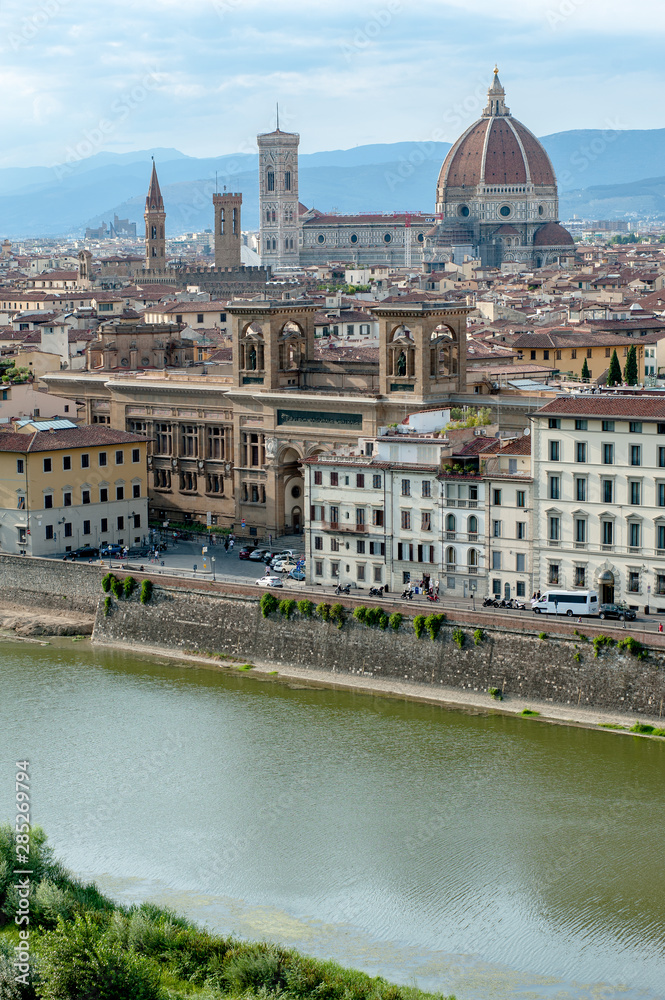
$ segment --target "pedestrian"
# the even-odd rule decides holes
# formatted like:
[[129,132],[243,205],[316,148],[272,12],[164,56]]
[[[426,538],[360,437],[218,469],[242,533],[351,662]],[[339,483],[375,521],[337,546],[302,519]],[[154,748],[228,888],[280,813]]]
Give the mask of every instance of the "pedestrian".
[[581,624],[582,623],[582,619],[581,616],[579,616],[577,622],[578,620],[578,624]]
[[663,626],[662,622],[659,622],[658,628],[658,632],[661,633],[663,632]]
[[434,584],[437,597],[439,594],[440,587],[440,583],[439,579],[436,579]]
[[233,550],[234,544],[234,539],[232,536],[229,541],[229,550]]

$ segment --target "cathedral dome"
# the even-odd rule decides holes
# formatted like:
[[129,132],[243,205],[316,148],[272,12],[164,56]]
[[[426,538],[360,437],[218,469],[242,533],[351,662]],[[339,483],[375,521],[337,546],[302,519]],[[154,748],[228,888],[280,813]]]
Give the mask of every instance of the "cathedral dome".
[[541,226],[536,232],[534,238],[534,247],[544,247],[574,245],[574,240],[570,233],[558,223],[551,222]]
[[556,186],[555,174],[547,153],[537,138],[520,122],[511,116],[505,104],[505,93],[495,72],[494,82],[488,93],[488,105],[481,118],[468,128],[451,148],[441,168],[438,182],[439,202],[445,188],[475,188],[479,186],[531,185],[552,188]]

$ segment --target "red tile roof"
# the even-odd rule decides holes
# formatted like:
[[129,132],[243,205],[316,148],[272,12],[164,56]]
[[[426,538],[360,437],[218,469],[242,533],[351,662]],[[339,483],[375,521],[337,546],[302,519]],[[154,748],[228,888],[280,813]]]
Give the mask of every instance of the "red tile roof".
[[534,416],[549,416],[554,415],[569,416],[590,416],[600,418],[643,418],[665,422],[665,393],[657,397],[644,394],[625,396],[620,396],[608,393],[590,395],[582,395],[559,397],[547,403],[536,412]]
[[0,432],[0,452],[6,451],[23,453],[44,452],[75,448],[144,442],[146,438],[102,425],[81,425],[73,428],[50,431],[38,431],[31,433],[22,433],[14,431]]

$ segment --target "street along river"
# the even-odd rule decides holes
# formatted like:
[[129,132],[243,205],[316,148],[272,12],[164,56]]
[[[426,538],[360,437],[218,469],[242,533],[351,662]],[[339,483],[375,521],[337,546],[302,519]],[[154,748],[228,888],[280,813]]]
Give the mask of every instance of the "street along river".
[[665,998],[665,742],[484,713],[468,713],[344,691],[314,689],[237,672],[206,670],[59,639],[47,645],[8,641],[0,642],[0,821],[13,818],[14,761],[31,760],[33,816],[67,865],[122,901],[156,899],[224,932],[277,940],[396,980],[474,1000],[493,998]]

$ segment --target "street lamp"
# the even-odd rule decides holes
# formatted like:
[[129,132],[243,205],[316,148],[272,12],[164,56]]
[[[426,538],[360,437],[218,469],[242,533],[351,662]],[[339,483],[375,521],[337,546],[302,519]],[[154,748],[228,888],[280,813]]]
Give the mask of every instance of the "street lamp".
[[216,580],[215,573],[215,556],[212,556],[211,559],[212,564],[213,582],[217,581]]

